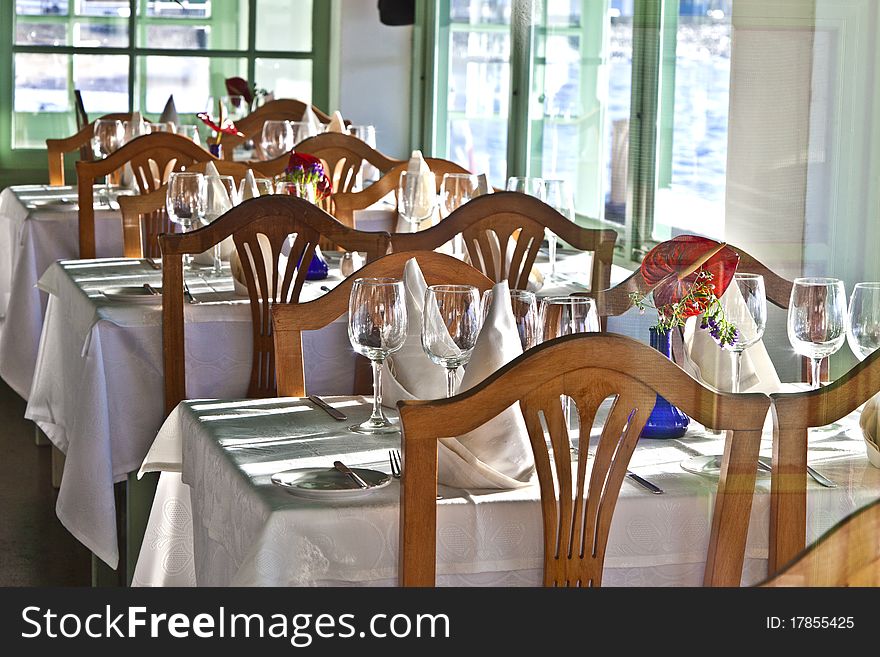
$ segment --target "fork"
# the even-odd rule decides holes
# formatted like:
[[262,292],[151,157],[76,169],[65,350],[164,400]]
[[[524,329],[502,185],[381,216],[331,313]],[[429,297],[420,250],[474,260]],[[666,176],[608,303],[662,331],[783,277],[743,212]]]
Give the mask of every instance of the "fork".
[[400,478],[402,473],[401,462],[401,456],[399,450],[395,449],[393,450],[389,450],[389,459],[391,467],[391,475],[395,478]]
[[199,300],[194,297],[189,289],[188,285],[184,280],[184,292],[187,299],[190,304],[194,304],[199,303]]

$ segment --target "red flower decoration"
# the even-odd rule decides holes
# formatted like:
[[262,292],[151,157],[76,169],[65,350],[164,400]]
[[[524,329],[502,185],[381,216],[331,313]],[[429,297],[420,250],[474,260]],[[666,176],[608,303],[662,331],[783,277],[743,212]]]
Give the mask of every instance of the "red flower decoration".
[[[657,245],[644,258],[640,270],[645,283],[652,289],[654,305],[664,314],[669,314],[663,310],[688,295],[701,272],[710,273],[715,297],[720,298],[732,280],[739,261],[739,255],[729,246],[707,238],[690,235],[683,235]],[[702,298],[681,312],[684,317],[700,315],[705,309],[711,299]]]
[[220,135],[221,134],[235,135],[236,136],[243,137],[246,136],[236,128],[233,122],[227,119],[222,121],[222,126],[216,123],[207,112],[202,112],[197,114],[198,118],[209,127]]
[[225,79],[225,85],[229,95],[237,95],[242,96],[249,105],[253,102],[254,94],[247,81],[240,77],[233,77]]
[[325,171],[321,160],[309,154],[291,151],[289,161],[281,178],[295,182],[315,183],[318,200],[328,197],[332,192],[332,185]]

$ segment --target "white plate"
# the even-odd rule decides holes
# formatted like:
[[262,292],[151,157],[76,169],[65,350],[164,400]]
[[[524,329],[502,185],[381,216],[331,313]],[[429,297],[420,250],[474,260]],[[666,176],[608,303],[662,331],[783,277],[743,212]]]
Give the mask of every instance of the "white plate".
[[313,499],[346,499],[363,496],[388,485],[391,481],[392,477],[388,474],[376,470],[361,468],[351,468],[371,486],[365,489],[360,488],[349,476],[333,468],[320,468],[314,467],[283,471],[272,475],[271,480],[274,484],[282,487],[292,494],[302,497]]
[[104,289],[101,293],[108,299],[114,301],[123,301],[129,303],[161,303],[161,287],[152,286],[160,294],[152,295],[144,286],[125,286]]
[[[720,468],[722,457],[721,455],[708,455],[704,456],[694,457],[681,462],[680,465],[685,471],[700,475],[715,477],[720,477]],[[758,478],[765,477],[769,477],[771,473],[763,469],[758,469],[757,474]]]

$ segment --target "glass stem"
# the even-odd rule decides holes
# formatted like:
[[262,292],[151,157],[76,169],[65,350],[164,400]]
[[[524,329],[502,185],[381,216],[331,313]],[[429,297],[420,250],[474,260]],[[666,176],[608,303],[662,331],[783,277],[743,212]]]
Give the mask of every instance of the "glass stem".
[[742,361],[742,356],[743,352],[740,350],[733,351],[732,374],[732,386],[731,391],[734,393],[740,393],[740,380]]
[[213,248],[213,273],[218,276],[220,275],[222,270],[221,253],[221,244],[217,243]]
[[455,392],[455,375],[457,368],[447,368],[447,398],[454,396]]
[[821,365],[821,358],[811,358],[811,389],[820,389]]
[[548,231],[547,235],[548,241],[548,251],[550,266],[550,274],[554,276],[556,269],[556,261],[557,239],[556,235]]
[[385,422],[385,417],[381,408],[381,371],[383,360],[372,360],[374,394],[373,407],[370,421]]

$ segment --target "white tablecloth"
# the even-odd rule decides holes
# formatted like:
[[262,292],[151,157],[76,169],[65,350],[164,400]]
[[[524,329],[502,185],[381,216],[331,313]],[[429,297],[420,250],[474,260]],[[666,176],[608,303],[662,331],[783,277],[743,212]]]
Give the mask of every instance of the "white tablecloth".
[[[36,286],[38,279],[55,260],[79,257],[77,191],[75,187],[51,187],[44,185],[23,185],[5,188],[0,194],[0,318],[5,318],[0,336],[0,376],[21,396],[26,399],[30,390],[47,298]],[[95,205],[97,252],[100,257],[122,255],[122,227],[119,213],[106,206]]]
[[[118,560],[113,484],[139,468],[164,419],[161,323],[161,305],[109,302],[99,291],[107,287],[144,284],[161,285],[161,274],[135,258],[60,262],[51,266],[39,283],[50,296],[26,417],[36,422],[54,444],[67,455],[56,511],[66,528],[106,563],[115,567]],[[235,297],[230,276],[217,279],[187,273],[190,289],[203,303],[185,305],[187,378],[187,390],[190,397],[245,395],[248,385],[252,358],[251,317],[247,298]],[[308,387],[317,394],[352,388],[354,362],[344,322],[337,322],[323,331],[304,334]],[[321,295],[320,285],[335,286],[342,277],[335,268],[328,279],[306,283],[302,299]]]
[[[399,499],[398,482],[357,500],[327,502],[297,498],[268,482],[272,473],[295,467],[330,466],[336,456],[351,466],[366,466],[388,471],[387,450],[398,445],[400,438],[353,435],[344,428],[369,414],[367,402],[354,398],[332,400],[349,416],[349,422],[336,422],[304,400],[194,401],[183,402],[164,423],[158,440],[178,440],[184,436],[183,476],[163,472],[135,576],[135,585],[343,585],[396,585]],[[723,440],[694,423],[684,440],[641,440],[630,468],[664,488],[664,495],[653,495],[625,481],[612,523],[603,584],[608,585],[701,585],[717,479],[684,471],[680,463],[697,454],[720,454]],[[537,485],[525,489],[497,492],[465,491],[441,487],[438,517],[438,583],[461,585],[540,585],[542,564],[541,520]],[[855,413],[843,422],[841,432],[811,437],[810,463],[840,484],[836,489],[821,488],[811,480],[808,485],[808,536],[812,541],[845,516],[880,496],[880,470],[868,464]],[[759,473],[742,583],[751,585],[766,576],[770,477]],[[761,454],[770,455],[770,434],[765,433]]]

